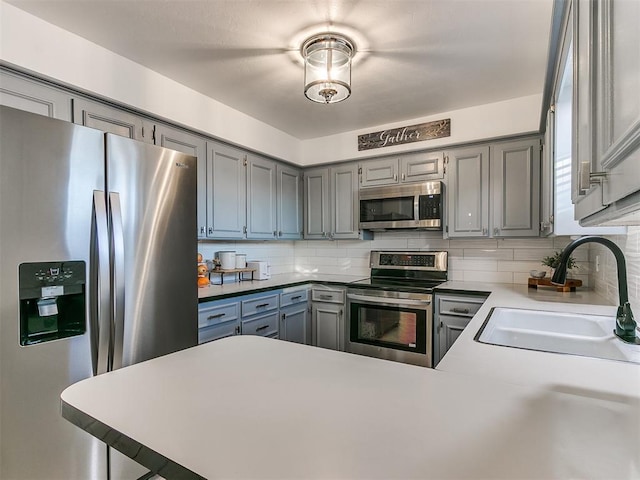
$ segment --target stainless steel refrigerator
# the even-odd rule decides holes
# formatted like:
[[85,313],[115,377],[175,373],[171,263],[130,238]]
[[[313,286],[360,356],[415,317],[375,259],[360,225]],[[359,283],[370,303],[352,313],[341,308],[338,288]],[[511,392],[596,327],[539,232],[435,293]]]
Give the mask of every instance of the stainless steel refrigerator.
[[90,376],[197,345],[197,291],[194,268],[197,253],[196,226],[196,158],[181,153],[7,107],[0,107],[0,479],[104,479],[109,465],[112,478],[130,478],[145,472],[128,470],[132,463],[113,450],[107,456],[107,447],[61,417],[59,395],[67,386]]

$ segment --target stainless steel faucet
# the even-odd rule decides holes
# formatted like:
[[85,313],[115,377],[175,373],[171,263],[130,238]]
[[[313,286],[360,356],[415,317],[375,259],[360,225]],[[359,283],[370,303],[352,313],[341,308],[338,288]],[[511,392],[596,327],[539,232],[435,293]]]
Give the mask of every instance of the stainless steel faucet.
[[602,237],[592,236],[585,236],[573,241],[563,251],[559,263],[551,280],[552,284],[564,285],[566,279],[568,259],[575,248],[585,243],[592,242],[602,244],[611,250],[615,257],[617,265],[619,300],[619,304],[616,316],[616,324],[614,332],[616,336],[626,343],[640,344],[640,340],[636,333],[637,324],[634,318],[628,299],[628,295],[626,265],[624,255],[620,248],[612,241]]

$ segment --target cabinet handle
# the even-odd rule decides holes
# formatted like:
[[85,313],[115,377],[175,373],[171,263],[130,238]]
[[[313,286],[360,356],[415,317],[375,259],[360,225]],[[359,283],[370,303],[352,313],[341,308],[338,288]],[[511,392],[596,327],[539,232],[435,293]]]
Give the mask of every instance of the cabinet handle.
[[320,297],[318,298],[330,300],[333,298],[331,295],[322,294],[318,296]]
[[281,316],[281,320],[284,321],[286,317],[286,315],[284,312]]
[[397,181],[398,179],[397,174],[394,174],[394,181]]
[[270,304],[267,303],[262,304],[256,305],[256,308],[261,308],[266,307]]
[[300,295],[295,296],[291,297],[291,300],[296,300],[302,298],[302,296]]
[[200,227],[200,233],[203,234],[205,233],[205,227]]
[[485,235],[486,236],[488,232],[487,228],[483,228],[482,231],[482,235]]
[[234,332],[235,335],[240,334],[240,326],[236,326]]
[[343,315],[343,311],[341,308],[339,311],[339,316],[342,316]]
[[467,314],[469,313],[469,309],[467,308],[462,308],[454,307],[453,309],[452,307],[452,312],[457,313]]
[[277,237],[277,231],[273,231],[273,236],[276,237]]
[[439,333],[442,329],[443,327],[443,322],[441,321],[439,324],[438,329]]
[[258,332],[266,329],[269,328],[269,325],[266,325],[256,328],[256,332]]
[[500,229],[496,227],[495,227],[493,231],[494,236],[495,235],[499,235],[500,231]]
[[208,232],[209,234],[213,234],[213,230],[212,227],[209,227]]
[[326,232],[323,231],[322,234],[323,237],[326,237],[327,233],[326,235]]
[[221,314],[212,315],[208,317],[208,320],[219,318],[220,318],[226,315],[226,313],[219,313]]
[[403,181],[406,180],[406,176],[404,172],[402,175],[402,179]]

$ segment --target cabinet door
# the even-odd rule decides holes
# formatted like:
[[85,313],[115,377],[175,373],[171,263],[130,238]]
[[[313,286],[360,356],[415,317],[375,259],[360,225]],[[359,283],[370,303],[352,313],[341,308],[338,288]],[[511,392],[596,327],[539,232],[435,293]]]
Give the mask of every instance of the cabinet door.
[[403,155],[400,159],[401,182],[412,182],[436,180],[444,178],[444,164],[442,152],[434,152],[430,153],[420,153]]
[[491,157],[491,189],[493,197],[493,237],[528,236],[538,236],[540,227],[540,189],[541,153],[539,140],[525,140],[513,142],[496,144],[492,146]]
[[307,303],[303,303],[280,309],[280,339],[306,345],[309,332],[308,319],[308,308]]
[[303,227],[303,209],[301,171],[297,169],[279,164],[277,167],[277,226],[279,239],[301,239]]
[[330,187],[331,213],[331,230],[330,237],[333,239],[357,239],[359,234],[358,227],[358,177],[356,164],[351,164],[338,167],[333,167],[329,170],[331,178]]
[[362,173],[360,185],[364,187],[370,186],[385,185],[398,183],[398,157],[390,157],[377,160],[368,161],[361,164]]
[[344,351],[344,325],[342,320],[343,314],[343,305],[319,303],[313,303],[312,308],[312,344],[317,347],[326,348],[334,350]]
[[485,237],[489,235],[489,146],[448,151],[446,154],[449,160],[449,173],[447,202],[448,218],[448,237]]
[[73,122],[77,124],[100,130],[106,132],[149,143],[154,143],[153,138],[153,127],[150,123],[145,127],[145,123],[141,117],[119,109],[96,102],[80,98],[73,98]]
[[71,95],[63,91],[50,86],[38,83],[26,78],[4,71],[0,71],[0,104],[5,106],[70,122],[72,118],[71,111]]
[[242,151],[214,142],[207,142],[207,193],[208,197],[207,212],[207,238],[216,238],[239,239],[244,237],[246,213],[245,208],[246,195],[245,174],[245,155]]
[[437,326],[438,350],[438,357],[434,359],[434,368],[457,339],[470,321],[470,318],[441,315],[439,318],[439,325]]
[[198,238],[206,238],[206,208],[207,204],[206,179],[206,139],[174,128],[159,124],[156,127],[156,144],[197,157],[197,234]]
[[304,239],[327,239],[330,232],[329,211],[329,168],[321,168],[304,171],[304,202],[305,206],[304,235]]
[[247,203],[247,239],[277,239],[276,208],[276,165],[273,161],[253,155],[249,155],[248,160],[246,181]]
[[597,170],[606,173],[606,179],[603,183],[603,204],[608,205],[640,190],[640,0],[609,0],[597,2],[597,15],[599,28],[597,56],[598,60],[596,77],[599,103],[596,108],[597,114],[596,122],[599,135],[597,145]]

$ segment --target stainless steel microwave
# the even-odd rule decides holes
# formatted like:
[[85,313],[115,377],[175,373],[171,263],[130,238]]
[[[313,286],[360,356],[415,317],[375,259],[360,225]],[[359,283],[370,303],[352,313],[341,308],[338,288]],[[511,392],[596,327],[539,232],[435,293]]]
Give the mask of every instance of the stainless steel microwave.
[[443,202],[443,194],[442,182],[437,181],[412,184],[386,186],[360,189],[359,194],[359,229],[370,230],[409,229],[442,230]]

